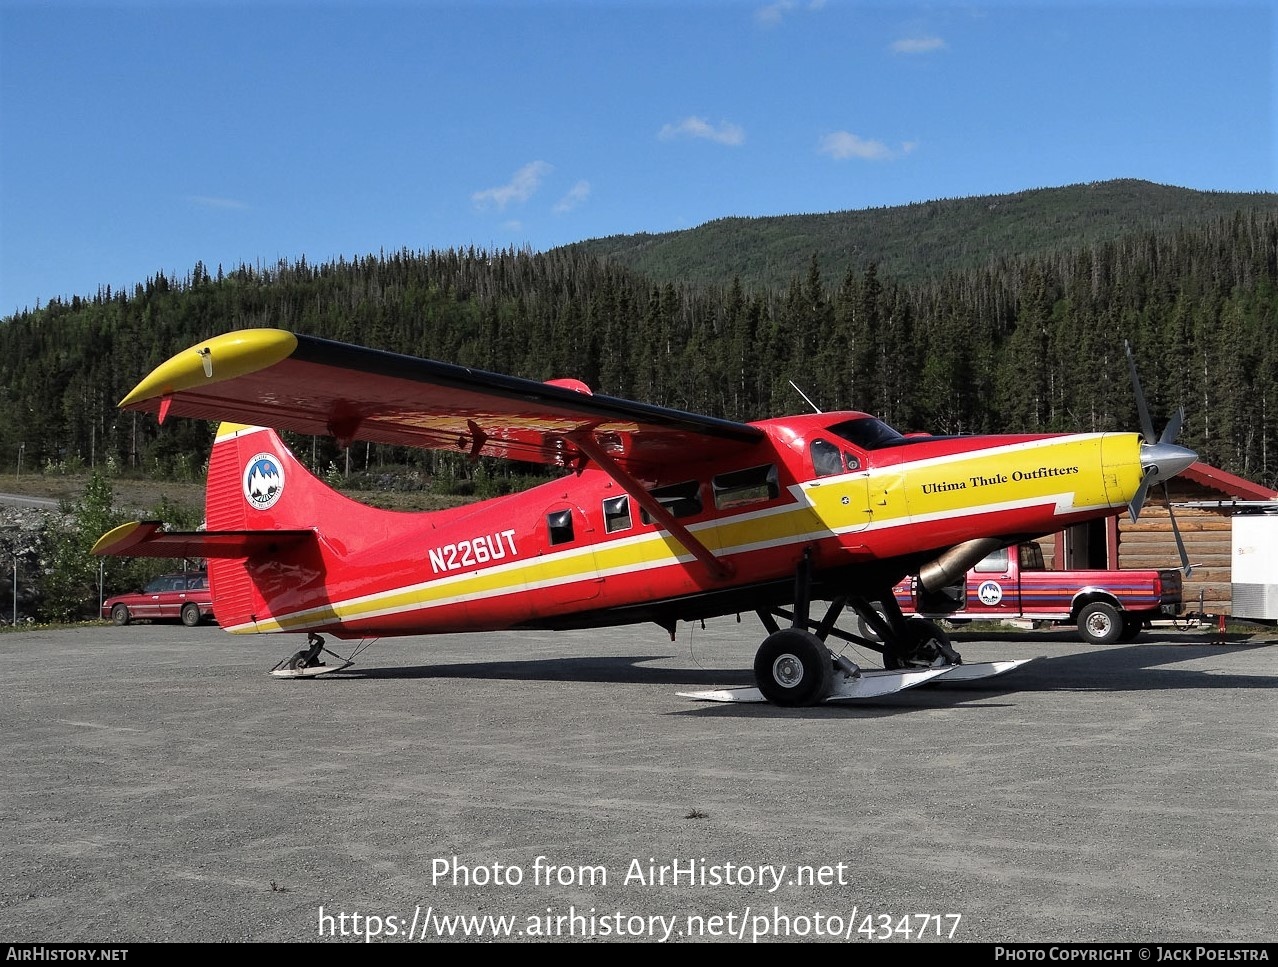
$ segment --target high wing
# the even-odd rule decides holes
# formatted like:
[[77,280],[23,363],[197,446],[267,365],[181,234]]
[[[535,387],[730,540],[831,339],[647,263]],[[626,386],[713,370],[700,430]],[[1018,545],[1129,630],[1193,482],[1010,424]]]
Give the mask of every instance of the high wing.
[[591,393],[575,380],[544,383],[272,329],[247,329],[216,336],[178,354],[156,368],[120,404],[122,408],[158,412],[162,422],[169,415],[240,422],[312,435],[333,435],[344,445],[356,440],[443,450],[563,466],[602,453],[631,472],[692,459],[706,459],[749,448],[763,437],[762,431],[751,425]]

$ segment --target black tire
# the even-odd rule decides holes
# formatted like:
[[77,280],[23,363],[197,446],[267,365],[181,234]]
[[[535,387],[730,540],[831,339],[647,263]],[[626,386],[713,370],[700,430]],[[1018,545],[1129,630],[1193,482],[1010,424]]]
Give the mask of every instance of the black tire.
[[944,630],[938,625],[924,618],[915,617],[905,620],[905,634],[894,643],[886,647],[884,653],[884,667],[890,670],[935,667],[939,664],[952,664],[945,652],[952,652],[950,640]]
[[1133,641],[1138,637],[1144,626],[1144,619],[1140,616],[1125,612],[1122,616],[1122,628],[1119,640],[1123,642],[1129,642]]
[[124,626],[129,624],[131,620],[131,616],[126,605],[121,603],[114,606],[111,612],[111,617],[114,624],[118,626]]
[[1117,608],[1105,602],[1095,602],[1084,607],[1079,614],[1077,625],[1082,640],[1088,643],[1104,645],[1112,644],[1120,640],[1124,626],[1123,618]]
[[[855,616],[855,634],[871,642],[881,642],[881,636],[870,625],[863,616],[858,613]],[[887,617],[879,603],[870,601],[870,605],[886,623]]]
[[766,699],[776,705],[788,707],[806,706],[818,703],[830,693],[833,679],[833,660],[826,646],[811,632],[796,628],[788,628],[770,635],[762,644],[756,654],[754,665],[756,683]]
[[182,607],[180,615],[182,624],[188,627],[194,627],[200,624],[201,620],[201,613],[198,605],[189,602]]

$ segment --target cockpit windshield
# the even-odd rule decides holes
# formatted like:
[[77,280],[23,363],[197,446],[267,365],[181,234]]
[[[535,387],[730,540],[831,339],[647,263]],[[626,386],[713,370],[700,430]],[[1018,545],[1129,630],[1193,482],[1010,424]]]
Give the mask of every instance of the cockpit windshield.
[[894,429],[881,421],[872,417],[865,417],[847,421],[830,427],[829,431],[867,451],[901,445],[911,441]]

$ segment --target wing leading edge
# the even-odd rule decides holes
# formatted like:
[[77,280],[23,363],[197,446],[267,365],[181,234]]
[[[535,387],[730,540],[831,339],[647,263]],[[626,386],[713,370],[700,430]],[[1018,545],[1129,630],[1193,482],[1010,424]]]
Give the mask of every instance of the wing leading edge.
[[580,384],[551,384],[271,329],[249,329],[218,335],[172,357],[149,374],[120,404],[122,408],[210,420],[226,420],[313,435],[332,435],[344,444],[360,440],[567,466],[582,457],[568,437],[588,433],[609,457],[632,471],[690,459],[704,459],[748,448],[764,437],[762,431],[751,425],[590,393]]

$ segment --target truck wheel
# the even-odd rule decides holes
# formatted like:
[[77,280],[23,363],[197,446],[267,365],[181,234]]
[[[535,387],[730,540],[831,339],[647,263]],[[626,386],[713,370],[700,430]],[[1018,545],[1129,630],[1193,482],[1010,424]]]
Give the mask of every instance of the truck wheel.
[[[858,636],[873,642],[881,642],[881,637],[860,614],[856,614],[855,619],[855,632]],[[882,607],[879,602],[874,601],[869,604],[880,616],[886,623],[887,617]]]
[[1137,638],[1144,626],[1144,620],[1141,616],[1128,613],[1124,613],[1122,617],[1122,628],[1119,640],[1123,642],[1130,642]]
[[1105,645],[1117,642],[1123,631],[1123,621],[1118,610],[1112,605],[1102,602],[1096,602],[1085,606],[1078,616],[1078,629],[1083,640],[1088,643]]

